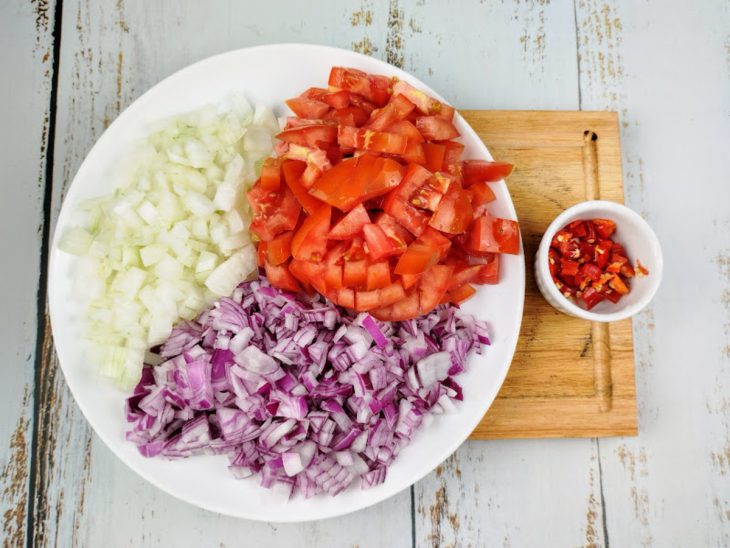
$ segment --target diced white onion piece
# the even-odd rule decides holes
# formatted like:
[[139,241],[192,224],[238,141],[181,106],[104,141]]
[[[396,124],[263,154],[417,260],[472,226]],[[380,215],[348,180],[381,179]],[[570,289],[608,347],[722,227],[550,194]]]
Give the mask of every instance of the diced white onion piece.
[[250,245],[238,251],[217,267],[207,278],[205,284],[213,293],[219,296],[229,295],[242,280],[252,271],[256,268],[256,253],[253,245]]

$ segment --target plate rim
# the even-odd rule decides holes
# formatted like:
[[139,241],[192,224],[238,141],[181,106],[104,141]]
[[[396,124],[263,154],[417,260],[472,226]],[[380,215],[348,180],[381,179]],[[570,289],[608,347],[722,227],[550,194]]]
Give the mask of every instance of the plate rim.
[[[286,511],[274,517],[264,517],[246,512],[237,512],[199,502],[178,491],[172,491],[154,476],[123,457],[116,449],[110,434],[98,427],[85,403],[78,396],[78,386],[70,382],[59,350],[60,346],[54,339],[54,347],[67,386],[86,421],[114,456],[139,476],[165,493],[196,507],[231,517],[276,523],[299,523],[320,520],[350,514],[380,503],[409,488],[429,474],[465,442],[492,405],[511,367],[520,333],[523,318],[526,282],[526,268],[524,244],[520,230],[520,251],[516,258],[520,259],[520,269],[518,302],[515,303],[517,316],[516,334],[510,348],[505,349],[509,362],[490,391],[485,391],[480,414],[467,423],[469,429],[465,436],[438,453],[438,463],[421,474],[411,478],[403,485],[398,485],[384,490],[373,500],[351,508],[337,509],[312,518],[300,518],[295,515],[290,517]],[[90,157],[99,144],[118,123],[122,117],[134,111],[139,103],[155,89],[189,71],[193,71],[200,66],[227,56],[234,56],[242,52],[265,51],[291,48],[350,55],[356,68],[358,59],[370,64],[374,62],[389,73],[417,81],[425,91],[441,101],[447,102],[442,96],[417,77],[400,68],[380,59],[342,48],[318,44],[295,42],[280,42],[233,49],[209,56],[182,67],[151,86],[125,108],[94,142],[86,154],[67,189],[54,225],[49,250],[49,258],[47,270],[47,284],[48,306],[51,329],[59,322],[57,307],[53,306],[55,291],[54,275],[60,232],[58,228],[68,223],[69,212],[68,197],[78,186],[75,182],[84,171]],[[479,148],[483,156],[493,159],[489,150],[468,122],[456,111],[456,115]],[[509,199],[507,205],[511,218],[519,222],[512,196],[507,188]]]

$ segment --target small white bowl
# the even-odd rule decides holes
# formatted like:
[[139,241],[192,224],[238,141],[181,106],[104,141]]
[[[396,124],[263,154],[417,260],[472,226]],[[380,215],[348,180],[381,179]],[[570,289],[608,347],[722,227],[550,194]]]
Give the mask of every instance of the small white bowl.
[[[632,316],[640,311],[651,301],[661,282],[663,267],[662,251],[657,237],[649,225],[634,211],[623,205],[608,201],[597,200],[579,203],[565,210],[551,223],[542,238],[535,260],[535,275],[538,287],[545,298],[556,309],[569,315],[592,321],[609,322],[621,320]],[[561,294],[552,279],[549,271],[548,254],[553,237],[561,229],[575,220],[590,220],[596,218],[610,219],[616,222],[617,227],[612,239],[624,246],[632,266],[637,259],[648,269],[649,275],[645,277],[636,277],[632,279],[630,292],[616,304],[606,300],[599,303],[590,311],[583,308]]]

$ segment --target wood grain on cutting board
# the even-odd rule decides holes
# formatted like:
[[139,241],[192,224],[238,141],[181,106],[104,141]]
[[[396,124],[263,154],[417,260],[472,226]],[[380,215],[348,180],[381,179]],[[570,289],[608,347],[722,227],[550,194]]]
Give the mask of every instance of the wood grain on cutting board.
[[472,439],[552,437],[582,437],[635,435],[637,431],[632,325],[630,319],[610,324],[595,324],[559,313],[542,298],[533,277],[533,261],[541,236],[552,220],[567,207],[587,199],[603,199],[624,203],[617,115],[609,112],[461,111],[462,115],[480,136],[496,159],[513,162],[515,168],[507,183],[517,211],[525,249],[526,271],[526,298],[520,338],[510,370],[497,399],[472,435]]

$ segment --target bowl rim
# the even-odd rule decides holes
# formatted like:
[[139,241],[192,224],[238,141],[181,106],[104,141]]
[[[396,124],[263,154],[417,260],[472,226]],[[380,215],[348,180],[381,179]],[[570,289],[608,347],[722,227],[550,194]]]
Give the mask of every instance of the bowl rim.
[[[663,254],[659,240],[652,228],[638,213],[623,204],[606,200],[589,200],[574,205],[561,212],[550,224],[543,235],[536,256],[535,275],[542,277],[543,282],[542,286],[559,305],[565,309],[562,311],[577,317],[598,322],[611,322],[626,319],[636,314],[648,305],[658,290],[663,274]],[[548,267],[548,251],[554,234],[568,223],[571,217],[592,211],[597,209],[608,210],[619,216],[631,218],[636,224],[654,252],[656,257],[649,279],[651,283],[640,298],[634,303],[612,312],[599,312],[589,311],[579,306],[563,295],[552,281]]]

